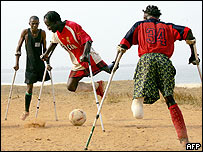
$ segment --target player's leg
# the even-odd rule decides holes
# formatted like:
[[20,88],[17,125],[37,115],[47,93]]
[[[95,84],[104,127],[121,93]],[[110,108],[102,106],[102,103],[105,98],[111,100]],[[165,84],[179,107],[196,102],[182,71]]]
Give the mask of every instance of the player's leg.
[[27,89],[25,95],[25,110],[22,115],[21,118],[23,120],[25,120],[29,115],[29,110],[32,97],[33,84],[27,84]]
[[[86,77],[90,75],[89,70],[89,68],[86,68],[88,69],[77,71],[71,71],[67,84],[67,88],[69,91],[76,92],[82,92],[80,91],[86,92],[93,91],[92,83],[90,82],[78,82],[84,77]],[[98,95],[100,95],[102,98],[103,94],[104,82],[102,81],[96,81],[98,82],[94,82],[96,91]],[[101,61],[98,65],[94,64],[93,63],[92,69],[93,75],[95,75],[101,71],[100,67],[104,64]]]
[[162,60],[159,60],[158,69],[159,69],[158,73],[160,82],[159,84],[159,88],[161,92],[165,99],[167,105],[170,112],[171,118],[177,133],[178,137],[179,141],[180,139],[181,144],[185,145],[188,141],[187,131],[186,128],[183,117],[182,113],[174,99],[173,95],[175,84],[175,78],[176,70],[172,63],[167,57],[163,57]]
[[144,54],[139,60],[137,64],[137,65],[134,76],[134,91],[133,100],[131,105],[131,109],[133,113],[133,116],[138,119],[142,119],[144,115],[143,107],[143,103],[146,104],[152,104],[157,101],[160,97],[159,95],[159,91],[157,85],[156,77],[157,77],[156,71],[156,67],[154,63],[154,58],[156,58],[157,57],[153,55],[155,54]]
[[[110,74],[112,70],[115,63],[116,62],[113,62],[109,65],[106,64],[104,60],[102,60],[102,59],[98,53],[97,54],[93,48],[91,48],[91,52],[90,55],[91,53],[90,60],[93,73],[93,75],[94,75],[100,72],[100,71],[104,71]],[[117,70],[118,68],[120,66],[117,66]],[[98,62],[99,60],[99,64]]]
[[[92,87],[92,86],[91,82],[78,82],[83,78],[81,77],[72,77],[68,79],[67,85],[67,89],[72,92],[89,92],[93,90]],[[97,89],[99,85],[99,83],[95,83],[95,88]]]
[[164,97],[167,105],[170,112],[171,118],[177,133],[178,137],[178,140],[179,138],[181,145],[182,143],[184,147],[189,141],[188,140],[187,130],[186,127],[182,113],[174,99],[173,96],[166,96],[168,97]]

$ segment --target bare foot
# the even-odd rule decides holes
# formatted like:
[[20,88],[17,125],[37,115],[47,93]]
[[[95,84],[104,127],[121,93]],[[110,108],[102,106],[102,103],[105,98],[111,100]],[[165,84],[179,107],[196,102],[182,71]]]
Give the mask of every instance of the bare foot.
[[22,120],[24,120],[29,116],[29,112],[23,112],[23,113],[21,117]]

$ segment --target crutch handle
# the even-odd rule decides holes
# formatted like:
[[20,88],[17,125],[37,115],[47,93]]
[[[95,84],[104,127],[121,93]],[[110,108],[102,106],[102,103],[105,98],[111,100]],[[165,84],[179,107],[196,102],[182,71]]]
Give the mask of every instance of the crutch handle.
[[116,60],[116,61],[112,70],[112,71],[114,74],[117,69],[117,66],[121,58],[124,53],[122,52],[121,52],[117,55]]

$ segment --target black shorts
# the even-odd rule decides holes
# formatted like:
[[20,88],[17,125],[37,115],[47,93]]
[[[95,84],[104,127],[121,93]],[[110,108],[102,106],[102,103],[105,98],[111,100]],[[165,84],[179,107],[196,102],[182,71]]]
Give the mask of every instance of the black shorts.
[[[44,72],[32,72],[26,71],[25,74],[25,82],[24,83],[28,84],[32,84],[37,82],[38,81],[42,82],[43,78]],[[45,81],[51,80],[50,79],[50,77],[48,71],[46,73]]]

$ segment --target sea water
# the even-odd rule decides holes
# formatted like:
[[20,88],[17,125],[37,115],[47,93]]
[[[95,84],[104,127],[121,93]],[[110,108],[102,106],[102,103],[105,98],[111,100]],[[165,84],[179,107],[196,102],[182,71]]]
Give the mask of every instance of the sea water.
[[[175,79],[176,84],[188,84],[201,83],[201,82],[197,66],[193,65],[178,65],[180,66],[175,66],[176,70],[176,74]],[[134,73],[135,71],[136,65],[120,65],[119,69],[116,71],[114,75],[112,80],[114,81],[121,80],[133,80]],[[67,67],[63,67],[55,68],[53,67],[52,72],[51,70],[53,81],[53,83],[66,83],[68,79],[71,68]],[[1,69],[1,84],[11,84],[12,82],[13,77],[14,73],[14,69],[10,68],[12,69]],[[25,75],[25,70],[21,69],[17,71],[15,81],[15,85],[24,85]],[[107,73],[103,71],[93,77],[94,81],[102,80],[104,81],[108,81],[110,76],[111,75]],[[91,77],[86,77],[81,80],[82,81],[91,81]],[[202,71],[202,67],[200,64],[200,71]],[[52,82],[48,81],[44,83],[47,84],[45,83],[50,83]]]

